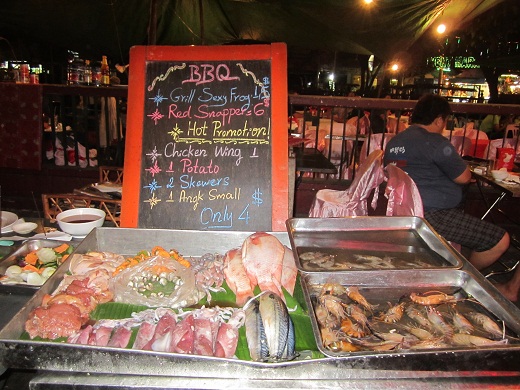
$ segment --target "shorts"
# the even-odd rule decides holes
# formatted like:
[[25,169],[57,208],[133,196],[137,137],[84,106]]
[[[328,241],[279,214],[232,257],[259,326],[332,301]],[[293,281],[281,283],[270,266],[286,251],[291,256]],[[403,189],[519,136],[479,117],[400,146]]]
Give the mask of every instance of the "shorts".
[[462,209],[456,208],[450,209],[442,209],[425,212],[425,218],[435,231],[447,240],[461,245],[477,252],[481,252],[486,251],[494,247],[503,237],[506,232],[503,228],[473,216],[464,213]]

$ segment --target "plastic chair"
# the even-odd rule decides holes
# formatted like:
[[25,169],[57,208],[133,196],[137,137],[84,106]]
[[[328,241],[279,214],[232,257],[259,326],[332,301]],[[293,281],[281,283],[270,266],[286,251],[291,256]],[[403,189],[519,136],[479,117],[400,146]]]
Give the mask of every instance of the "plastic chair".
[[375,150],[382,149],[384,153],[387,143],[396,135],[389,133],[377,133],[375,134],[371,134],[369,139],[365,139],[360,151],[360,155],[359,160],[361,164],[367,157],[367,156]]
[[[507,138],[505,139],[498,139],[492,140],[490,141],[488,158],[492,160],[496,160],[497,158],[497,152],[498,148],[502,148],[502,147],[515,149],[516,139],[512,138]],[[520,142],[518,142],[516,153],[520,155]]]
[[465,155],[464,150],[469,149],[470,145],[471,147],[471,142],[468,138],[461,135],[452,134],[450,140],[450,141],[455,148],[458,154],[461,155]]
[[418,189],[412,178],[404,171],[393,164],[386,165],[385,171],[387,175],[387,183],[385,191],[385,196],[388,200],[386,212],[386,216],[412,216],[423,217],[424,215],[422,200]]
[[359,167],[356,176],[347,190],[342,191],[325,189],[318,191],[310,210],[309,217],[325,218],[330,217],[365,216],[368,214],[367,201],[372,191],[375,190],[372,201],[371,206],[374,210],[376,208],[379,191],[379,186],[384,180],[384,171],[382,167],[382,162],[383,150],[374,150]]
[[[424,218],[424,213],[422,199],[419,191],[413,179],[404,171],[393,164],[390,164],[385,167],[385,172],[387,175],[387,185],[385,191],[385,196],[388,200],[386,214],[388,216],[414,216]],[[462,248],[460,244],[454,242],[448,241],[451,246],[460,253]]]
[[[367,156],[375,150],[382,149],[383,153],[389,140],[395,136],[395,134],[387,133],[375,133],[377,134],[372,134],[364,140],[359,153],[359,164],[361,164],[366,160]],[[352,162],[349,166],[345,165],[343,167],[342,177],[346,179],[352,178],[354,174],[354,166],[356,166],[355,172],[360,168],[355,165],[357,163],[351,158]]]

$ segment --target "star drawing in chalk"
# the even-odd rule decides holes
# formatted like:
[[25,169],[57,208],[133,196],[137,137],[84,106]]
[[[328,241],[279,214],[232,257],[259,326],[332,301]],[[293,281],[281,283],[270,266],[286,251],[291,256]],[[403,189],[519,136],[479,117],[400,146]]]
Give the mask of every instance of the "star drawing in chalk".
[[145,170],[150,172],[152,175],[153,178],[154,176],[162,171],[160,167],[158,165],[156,160],[155,163],[152,167],[148,168],[145,169]]
[[153,97],[149,98],[149,100],[153,100],[156,105],[158,106],[162,101],[167,100],[167,98],[163,96],[160,92],[160,90],[158,90],[157,95]]
[[181,131],[177,126],[173,129],[167,133],[172,136],[173,140],[178,141],[179,138],[181,133],[182,133],[182,129]]
[[142,187],[144,188],[148,188],[150,189],[150,193],[152,193],[158,189],[163,187],[159,185],[158,184],[156,180],[157,179],[153,179],[151,183],[146,186]]
[[157,148],[155,145],[154,148],[152,152],[150,153],[145,154],[150,157],[152,162],[156,162],[157,158],[163,154],[161,154],[157,153]]
[[157,124],[157,122],[165,116],[163,115],[159,112],[157,108],[156,108],[155,112],[146,116],[153,118],[151,119],[154,120],[156,126]]
[[161,200],[162,199],[156,198],[155,193],[153,193],[151,198],[148,199],[143,202],[151,204],[150,205],[150,209],[153,209],[154,206],[158,204]]

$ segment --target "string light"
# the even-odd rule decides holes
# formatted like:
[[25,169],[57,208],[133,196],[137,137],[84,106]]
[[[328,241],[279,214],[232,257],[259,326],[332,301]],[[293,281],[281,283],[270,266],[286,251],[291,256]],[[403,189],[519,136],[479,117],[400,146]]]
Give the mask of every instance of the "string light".
[[442,23],[438,25],[437,29],[437,33],[441,34],[445,33],[446,29],[446,25]]

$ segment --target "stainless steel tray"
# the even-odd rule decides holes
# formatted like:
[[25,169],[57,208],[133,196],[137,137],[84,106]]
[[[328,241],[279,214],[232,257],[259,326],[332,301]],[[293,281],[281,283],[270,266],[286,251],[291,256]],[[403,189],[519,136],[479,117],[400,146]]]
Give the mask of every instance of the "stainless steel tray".
[[[441,369],[451,370],[450,376],[458,374],[454,371],[463,370],[475,371],[476,366],[486,370],[513,371],[518,369],[516,349],[508,349],[492,351],[475,349],[416,354],[381,354],[314,359],[276,363],[258,363],[239,360],[113,348],[27,340],[19,340],[30,311],[41,303],[44,294],[52,293],[66,272],[68,261],[47,282],[0,331],[0,366],[24,369],[34,369],[44,371],[153,376],[160,377],[170,376],[180,378],[230,378],[254,380],[290,381],[296,387],[307,387],[311,382],[317,386],[327,380],[343,381],[354,377],[366,379],[404,377],[400,370],[427,371]],[[160,245],[166,248],[175,248],[186,256],[200,256],[208,252],[224,252],[234,247],[239,247],[250,232],[209,232],[145,229],[100,228],[92,231],[76,248],[76,253],[84,253],[90,250],[112,251],[130,255],[154,245]],[[498,301],[505,311],[511,310],[509,321],[517,317],[510,302]],[[274,233],[285,245],[289,244],[287,233]],[[484,289],[495,289],[486,284]]]
[[[36,251],[42,248],[55,248],[63,244],[64,241],[37,239],[28,239],[19,247],[7,257],[0,262],[0,275],[3,275],[9,266],[17,264],[17,260],[33,251]],[[25,284],[3,285],[0,281],[0,290],[12,291],[17,288],[28,289],[39,289],[40,286],[29,285]],[[66,242],[70,245],[74,245],[69,242]]]
[[288,232],[298,269],[304,272],[357,271],[371,269],[386,269],[461,268],[464,260],[463,256],[455,250],[440,236],[432,228],[424,219],[416,217],[353,217],[351,218],[293,218],[286,222]]
[[[332,351],[324,346],[316,311],[317,301],[325,284],[334,285],[340,285],[344,287],[355,286],[371,305],[377,305],[372,314],[367,314],[369,321],[389,307],[388,303],[394,305],[401,302],[406,302],[406,298],[412,293],[423,294],[429,292],[440,292],[454,296],[459,301],[454,303],[461,309],[470,310],[487,314],[490,318],[494,316],[505,324],[506,333],[509,343],[503,345],[488,347],[479,347],[488,351],[491,356],[494,352],[508,350],[520,355],[520,310],[498,292],[495,287],[477,272],[473,273],[471,269],[464,270],[446,269],[434,270],[406,270],[390,272],[384,271],[373,271],[342,273],[307,273],[303,275],[301,281],[308,307],[311,314],[311,321],[318,347],[323,354],[332,357],[345,357],[357,355],[372,355],[376,352],[364,350],[353,352],[340,352]],[[410,324],[414,322],[404,314],[402,320],[386,326],[390,330],[399,332],[401,324]],[[389,352],[377,352],[378,355],[393,354],[398,353],[402,355],[416,355],[419,351],[404,348]],[[460,350],[468,347],[449,346],[434,349],[435,353]],[[372,330],[383,323],[372,320]],[[454,306],[450,305],[444,305],[443,309],[452,310]],[[482,331],[478,336],[484,336]]]

